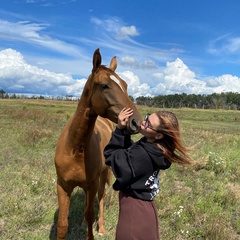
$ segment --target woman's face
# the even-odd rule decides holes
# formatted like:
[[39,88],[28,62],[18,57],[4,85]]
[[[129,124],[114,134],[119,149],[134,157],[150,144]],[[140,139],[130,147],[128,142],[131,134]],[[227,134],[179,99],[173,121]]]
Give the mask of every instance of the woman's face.
[[163,134],[161,133],[157,130],[160,125],[160,121],[156,113],[154,113],[150,115],[147,115],[145,119],[142,123],[140,127],[140,128],[139,132],[144,135],[147,139],[151,141],[156,141],[154,140],[159,139],[163,137]]

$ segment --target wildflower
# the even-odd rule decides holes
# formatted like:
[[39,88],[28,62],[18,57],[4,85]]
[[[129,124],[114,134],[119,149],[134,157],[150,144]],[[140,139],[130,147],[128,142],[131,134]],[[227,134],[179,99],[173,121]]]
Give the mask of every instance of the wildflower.
[[178,215],[176,216],[181,217],[181,213],[183,212],[183,208],[185,208],[183,206],[179,206],[179,210],[178,211],[173,213],[173,215]]
[[38,181],[36,181],[32,180],[32,185],[37,185],[38,183]]

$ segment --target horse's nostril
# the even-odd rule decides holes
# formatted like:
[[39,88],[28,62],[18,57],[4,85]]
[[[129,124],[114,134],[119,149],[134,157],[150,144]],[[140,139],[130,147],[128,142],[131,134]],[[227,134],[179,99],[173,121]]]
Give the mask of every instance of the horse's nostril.
[[134,118],[132,121],[133,126],[135,126],[137,128],[138,127],[136,122]]
[[131,122],[131,126],[129,127],[133,130],[131,131],[137,131],[138,130],[138,126],[136,121],[135,120],[134,118]]

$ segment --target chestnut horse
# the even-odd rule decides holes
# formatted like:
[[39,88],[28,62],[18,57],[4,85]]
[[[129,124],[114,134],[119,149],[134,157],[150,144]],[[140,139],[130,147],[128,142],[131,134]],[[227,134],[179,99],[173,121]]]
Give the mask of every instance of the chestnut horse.
[[103,154],[103,149],[109,141],[113,130],[113,122],[117,124],[117,118],[120,111],[125,107],[131,107],[134,111],[127,128],[130,133],[134,133],[138,132],[138,126],[140,126],[142,119],[136,107],[128,95],[126,82],[119,77],[115,72],[117,65],[116,57],[112,58],[109,68],[105,66],[101,65],[101,56],[98,48],[94,53],[93,58],[93,66],[92,71],[86,83],[76,110],[74,114],[63,129],[58,141],[55,157],[55,164],[57,176],[57,188],[59,209],[57,233],[58,239],[65,239],[68,228],[68,215],[71,193],[76,186],[83,188],[85,195],[85,203],[84,220],[87,225],[88,232],[87,237],[88,240],[94,239],[92,226],[94,221],[94,202],[96,194],[98,193],[99,209],[98,225],[100,234],[105,234],[104,223],[104,205],[105,185],[109,180],[110,174],[110,170],[105,164],[105,160]]

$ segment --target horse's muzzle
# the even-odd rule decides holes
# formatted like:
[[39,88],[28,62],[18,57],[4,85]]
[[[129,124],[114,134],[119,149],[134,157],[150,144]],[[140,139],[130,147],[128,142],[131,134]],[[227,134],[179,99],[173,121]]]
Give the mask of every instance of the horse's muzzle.
[[131,119],[129,123],[129,128],[128,126],[129,129],[127,130],[131,131],[129,132],[133,134],[134,133],[138,133],[139,131],[139,127],[135,119]]

